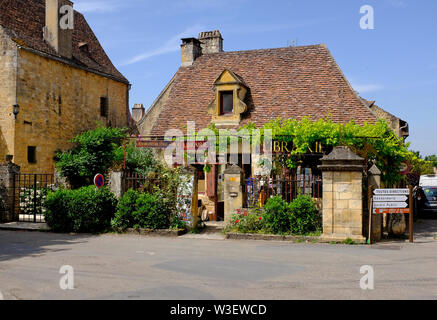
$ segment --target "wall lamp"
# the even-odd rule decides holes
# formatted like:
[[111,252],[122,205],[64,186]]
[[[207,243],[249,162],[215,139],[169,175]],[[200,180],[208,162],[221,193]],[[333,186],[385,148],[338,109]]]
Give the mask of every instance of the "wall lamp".
[[13,112],[15,120],[17,120],[17,116],[19,113],[20,106],[18,104],[14,104],[13,107]]

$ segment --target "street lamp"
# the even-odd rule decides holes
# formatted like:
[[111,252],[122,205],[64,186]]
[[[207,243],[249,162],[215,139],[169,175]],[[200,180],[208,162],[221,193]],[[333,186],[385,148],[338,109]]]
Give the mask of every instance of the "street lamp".
[[20,106],[18,104],[14,104],[13,107],[13,112],[15,120],[17,119],[17,116],[19,112]]

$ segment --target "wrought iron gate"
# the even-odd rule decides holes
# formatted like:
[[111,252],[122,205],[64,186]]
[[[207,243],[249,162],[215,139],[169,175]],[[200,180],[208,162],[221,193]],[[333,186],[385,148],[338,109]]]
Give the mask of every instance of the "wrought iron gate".
[[45,221],[44,217],[45,211],[43,204],[49,191],[54,189],[54,174],[16,174],[14,177],[13,190],[12,194],[13,198],[13,216],[15,221],[39,223],[44,223]]

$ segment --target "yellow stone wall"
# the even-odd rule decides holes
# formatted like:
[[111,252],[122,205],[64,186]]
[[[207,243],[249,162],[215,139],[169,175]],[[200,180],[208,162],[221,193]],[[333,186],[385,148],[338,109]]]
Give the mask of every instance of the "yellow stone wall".
[[0,25],[0,163],[4,163],[6,154],[13,154],[14,146],[14,122],[13,118],[12,107],[15,103],[16,81],[17,49],[14,43],[5,32],[3,28]]
[[329,171],[323,173],[323,237],[330,238],[328,237],[343,239],[350,238],[356,240],[363,240],[363,212],[362,179],[362,172],[350,171],[335,172]]
[[[13,147],[14,162],[21,167],[21,172],[38,173],[52,173],[54,166],[53,158],[56,150],[65,150],[71,147],[70,140],[76,135],[84,131],[96,128],[97,122],[115,127],[126,127],[127,123],[126,114],[127,85],[68,65],[24,50],[19,50],[18,55],[19,68],[17,97],[20,108],[18,119],[15,123],[15,134]],[[27,146],[37,146],[37,164],[29,164],[27,160]],[[100,97],[108,97],[108,117],[100,117]]]

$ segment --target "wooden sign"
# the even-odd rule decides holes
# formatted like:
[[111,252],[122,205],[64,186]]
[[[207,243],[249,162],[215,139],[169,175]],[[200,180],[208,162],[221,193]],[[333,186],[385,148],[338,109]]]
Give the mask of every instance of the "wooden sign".
[[137,148],[147,148],[162,149],[166,149],[172,142],[173,141],[154,140],[143,140],[139,139],[136,143]]

